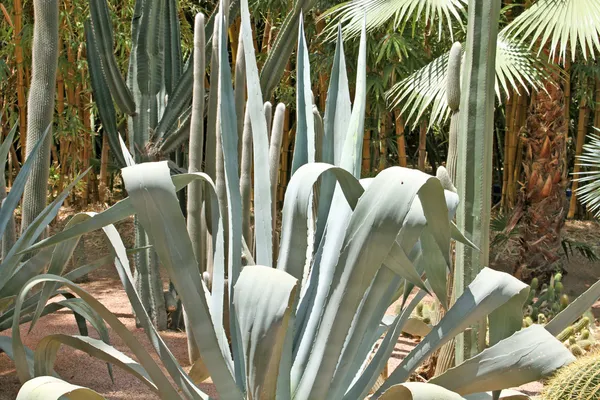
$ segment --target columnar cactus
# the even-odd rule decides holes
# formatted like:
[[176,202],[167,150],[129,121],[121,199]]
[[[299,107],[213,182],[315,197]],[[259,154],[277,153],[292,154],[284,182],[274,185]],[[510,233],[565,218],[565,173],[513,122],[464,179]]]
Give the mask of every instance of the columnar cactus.
[[[26,157],[29,157],[31,150],[44,136],[46,129],[51,129],[53,119],[56,79],[59,50],[59,0],[33,0],[34,20],[32,54],[32,78],[29,93],[28,101]],[[50,161],[51,135],[47,135],[40,151],[35,155],[36,161],[32,169],[24,190],[21,232],[23,232],[46,206]]]
[[[460,134],[457,139],[458,158],[455,184],[461,201],[457,210],[457,227],[474,242],[478,249],[468,247],[460,243],[456,243],[456,258],[454,290],[456,299],[460,296],[482,268],[489,264],[489,228],[491,208],[491,195],[494,106],[495,64],[498,29],[501,1],[480,2],[469,0],[469,8],[465,60],[462,75],[459,127]],[[481,321],[480,326],[463,336],[457,336],[455,358],[457,364],[475,355],[484,343],[485,321]]]
[[456,183],[456,169],[458,156],[457,153],[457,139],[459,123],[459,111],[461,92],[460,88],[461,76],[462,46],[459,42],[455,42],[450,51],[448,63],[447,86],[447,103],[452,112],[449,133],[449,142],[446,166],[447,170],[452,182]]

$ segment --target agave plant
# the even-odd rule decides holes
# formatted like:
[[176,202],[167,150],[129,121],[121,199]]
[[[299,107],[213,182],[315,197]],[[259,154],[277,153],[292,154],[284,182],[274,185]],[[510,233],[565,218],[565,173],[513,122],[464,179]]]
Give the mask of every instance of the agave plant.
[[[84,336],[88,335],[86,321],[90,322],[99,333],[102,340],[109,344],[108,331],[104,322],[85,302],[51,284],[45,285],[42,291],[25,298],[19,317],[15,317],[15,299],[27,281],[45,271],[55,275],[64,275],[66,279],[76,280],[103,264],[110,261],[111,257],[106,257],[88,265],[82,266],[66,273],[66,267],[80,238],[74,238],[55,246],[48,247],[35,254],[23,252],[45,231],[58,212],[69,192],[85,174],[84,172],[50,204],[26,227],[17,239],[15,229],[14,212],[21,199],[27,179],[35,163],[37,153],[42,147],[45,139],[51,132],[47,128],[42,138],[30,151],[30,155],[22,166],[7,196],[5,182],[5,167],[8,153],[17,129],[16,124],[11,130],[0,147],[0,191],[5,195],[0,210],[0,235],[3,239],[2,244],[2,259],[0,263],[0,331],[8,330],[14,324],[24,323],[34,319],[34,314],[38,316],[50,314],[64,307],[73,311],[80,333]],[[0,351],[12,357],[11,337],[7,336],[0,336]],[[47,299],[61,295],[65,299],[46,305]],[[67,224],[66,230],[79,222],[79,218],[74,218]],[[27,348],[28,356],[32,361],[33,353]]]
[[[200,51],[195,51],[184,65],[182,58],[179,21],[177,15],[177,0],[136,0],[132,25],[132,49],[126,80],[118,69],[113,52],[113,39],[107,0],[90,0],[91,19],[85,24],[92,85],[100,116],[108,136],[113,154],[117,156],[120,166],[127,165],[120,149],[116,112],[113,102],[128,116],[129,151],[136,162],[154,161],[171,157],[178,161],[178,168],[198,170],[198,166],[184,165],[182,146],[193,129],[198,130],[206,114],[206,130],[194,151],[199,151],[199,155],[189,157],[204,164],[204,170],[216,182],[222,206],[226,208],[221,141],[217,132],[217,110],[218,74],[212,73],[207,101],[202,100],[202,111],[191,104],[193,91],[205,91],[203,79],[194,79],[194,66],[197,61],[204,67],[196,74],[204,74],[205,58],[210,55],[210,70],[216,70],[218,63],[215,43],[209,46],[220,24],[215,24],[215,11],[203,25],[205,42]],[[268,100],[282,75],[287,61],[293,49],[294,32],[298,25],[299,15],[312,7],[315,0],[298,0],[285,18],[272,49],[269,53],[261,71],[260,88]],[[167,323],[165,303],[158,267],[158,257],[149,249],[135,259],[135,280],[145,305],[157,327],[165,330]],[[245,239],[249,248],[254,248],[249,232],[250,210],[250,167],[253,155],[252,137],[244,114],[245,90],[235,90],[235,101],[237,113],[236,130],[240,146],[241,178]],[[225,4],[223,13],[232,22],[239,13],[238,1]],[[138,247],[145,247],[148,239],[136,219],[136,242]],[[236,65],[236,80],[244,82],[245,68],[242,59]],[[209,243],[212,230],[210,215],[204,224],[195,226],[209,233]],[[202,268],[210,271],[212,267],[201,262]],[[243,55],[240,47],[236,53]],[[203,204],[198,204],[199,214]]]
[[[308,56],[301,24],[299,28],[298,97],[299,128],[294,155],[294,172],[285,196],[278,257],[273,260],[270,201],[256,199],[256,262],[242,267],[242,227],[235,106],[228,56],[225,16],[222,9],[218,16],[219,135],[222,140],[227,199],[227,219],[221,211],[215,182],[203,172],[171,175],[167,161],[133,164],[121,170],[129,197],[101,213],[76,216],[80,223],[32,246],[28,251],[39,250],[79,236],[102,227],[114,250],[116,267],[128,297],[167,374],[117,318],[87,292],[66,279],[49,274],[30,279],[16,299],[15,317],[19,318],[25,297],[36,284],[52,282],[66,286],[90,305],[125,342],[138,361],[95,339],[58,334],[50,335],[36,348],[33,365],[28,364],[19,330],[13,330],[13,349],[19,377],[25,383],[18,398],[28,399],[51,385],[54,398],[74,392],[94,398],[103,398],[90,389],[74,386],[52,376],[55,355],[61,345],[71,346],[115,365],[134,375],[162,398],[209,398],[197,385],[210,376],[221,398],[233,399],[256,398],[298,399],[321,398],[361,399],[367,396],[388,359],[411,312],[427,293],[435,294],[445,307],[451,238],[470,244],[451,221],[459,200],[456,194],[445,189],[437,178],[415,170],[398,167],[387,168],[372,179],[359,179],[366,92],[366,41],[364,28],[361,40],[355,96],[351,105],[340,31],[323,126],[322,153],[330,162],[315,162],[318,151],[315,131],[320,128],[310,95]],[[522,330],[522,307],[530,288],[510,275],[484,268],[440,321],[374,394],[373,398],[404,398],[397,395],[448,398],[492,398],[489,393],[539,379],[575,359],[550,333],[573,321],[572,315],[599,293],[597,285],[557,316],[550,327],[533,326]],[[153,326],[134,284],[124,246],[112,223],[135,213],[174,285],[187,313],[188,327],[201,355],[188,374],[184,371]],[[489,348],[426,384],[405,383],[418,366],[434,351],[477,321],[489,318]],[[212,291],[204,282],[176,193],[192,182],[202,182],[204,201],[210,206],[214,239]],[[247,0],[240,1],[249,115],[254,143],[267,152],[267,126],[254,54]],[[403,305],[391,323],[383,320],[386,309],[400,297]],[[270,182],[267,168],[254,168],[254,179]],[[318,194],[312,188],[320,179]]]

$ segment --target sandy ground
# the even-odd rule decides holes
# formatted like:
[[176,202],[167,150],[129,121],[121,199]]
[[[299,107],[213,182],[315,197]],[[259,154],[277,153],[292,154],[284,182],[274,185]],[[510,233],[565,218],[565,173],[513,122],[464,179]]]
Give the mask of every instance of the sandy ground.
[[[114,385],[110,380],[105,363],[97,360],[79,351],[64,347],[60,351],[56,361],[55,369],[60,376],[71,383],[92,388],[108,399],[154,399],[159,398],[133,377],[116,368]],[[147,349],[152,350],[144,332],[136,327],[127,298],[112,266],[107,265],[92,273],[88,282],[81,284],[84,288],[93,294],[127,326]],[[78,334],[71,312],[63,311],[56,314],[42,318],[31,333],[27,334],[29,323],[20,327],[25,344],[33,349],[44,336],[54,333]],[[576,254],[568,262],[569,273],[564,277],[564,285],[569,295],[576,296],[600,278],[600,262],[591,262]],[[0,400],[14,399],[20,386],[12,362],[6,355],[0,354]],[[94,234],[87,238],[83,246],[77,253],[77,265],[81,265],[81,259],[94,259],[106,254],[106,245],[101,234]],[[161,334],[170,349],[185,368],[189,368],[187,361],[187,350],[185,333],[169,331]],[[417,343],[413,338],[400,337],[388,364],[390,374]],[[597,223],[570,223],[568,227],[569,237],[574,231],[578,241],[583,238],[595,241],[594,234],[600,227]],[[131,246],[132,229],[130,220],[116,226],[128,241],[127,246]],[[542,387],[541,383],[535,382],[519,388],[524,392],[531,395],[538,394]],[[131,355],[120,339],[111,332],[111,343],[118,349]],[[214,387],[209,382],[201,387],[205,392],[214,395]],[[395,306],[391,306],[387,313],[394,313]],[[0,335],[10,335],[10,331],[4,331]],[[56,230],[65,221],[59,221]],[[93,337],[96,333],[90,328],[90,333]],[[596,307],[595,311],[600,311],[600,307]]]

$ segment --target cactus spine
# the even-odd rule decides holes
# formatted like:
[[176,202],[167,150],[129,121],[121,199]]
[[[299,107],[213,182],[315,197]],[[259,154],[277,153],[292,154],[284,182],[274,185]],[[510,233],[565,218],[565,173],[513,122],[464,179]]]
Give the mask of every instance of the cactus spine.
[[591,399],[600,399],[600,352],[594,352],[577,359],[572,363],[560,369],[556,375],[547,382],[541,398],[548,400]]
[[452,112],[449,133],[449,144],[446,164],[446,168],[452,182],[456,183],[456,172],[458,155],[457,152],[457,142],[459,123],[459,111],[461,91],[460,86],[460,79],[462,55],[462,45],[457,41],[452,47],[449,54],[447,80],[447,103]]
[[[40,141],[46,130],[51,126],[53,118],[56,80],[59,48],[59,0],[36,0],[33,2],[34,8],[34,18],[32,60],[32,77],[28,100],[26,157],[28,157],[35,144]],[[23,232],[46,206],[50,161],[50,150],[52,138],[51,134],[46,136],[44,144],[36,155],[36,161],[33,166],[26,184],[23,197],[23,209],[21,231]]]

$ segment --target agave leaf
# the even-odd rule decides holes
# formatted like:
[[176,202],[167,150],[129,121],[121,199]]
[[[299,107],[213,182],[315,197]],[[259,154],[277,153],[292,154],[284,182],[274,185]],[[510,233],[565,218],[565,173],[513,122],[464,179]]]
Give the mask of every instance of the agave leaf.
[[196,400],[205,399],[209,397],[196,387],[177,361],[152,323],[133,284],[133,278],[129,264],[125,247],[116,229],[112,224],[103,229],[115,253],[115,266],[136,316],[139,320],[150,342],[160,356],[163,363],[173,380],[184,393],[190,398]]
[[[48,274],[58,275],[62,275],[65,269],[67,263],[71,257],[79,241],[80,237],[76,237],[68,241],[66,241],[58,245],[53,249],[52,258],[50,262],[50,266],[47,271]],[[56,289],[56,286],[51,284],[44,284],[38,305],[33,317],[31,328],[32,329],[40,315],[44,307],[51,295]],[[79,213],[72,217],[66,225],[63,231],[89,218],[89,216],[85,214]]]
[[248,96],[247,107],[249,111],[252,131],[254,170],[254,230],[256,245],[256,262],[261,265],[272,266],[273,253],[272,214],[271,216],[272,204],[269,169],[269,134],[266,121],[256,59],[251,30],[250,17],[247,0],[241,0],[241,13],[242,29],[241,34],[244,45],[245,69]]
[[362,29],[360,40],[357,67],[357,73],[354,103],[343,145],[343,153],[340,162],[340,166],[351,172],[355,177],[359,178],[361,174],[362,148],[363,144],[365,112],[367,99],[366,94],[367,68],[366,61],[367,57],[366,44],[366,22],[364,19]]
[[[532,399],[528,396],[515,390],[509,389],[503,389],[498,400],[529,400]],[[492,400],[494,395],[490,392],[486,393],[480,393],[464,396],[465,400]]]
[[137,378],[154,392],[158,394],[158,390],[147,373],[144,368],[132,359],[116,349],[102,341],[85,336],[73,336],[61,334],[55,334],[44,337],[38,344],[35,351],[34,368],[36,376],[46,376],[52,373],[57,354],[62,344],[84,352],[91,356],[105,361],[112,364],[116,365]]
[[[506,304],[512,298],[519,295],[526,289],[526,285],[517,279],[507,274],[492,270],[488,268],[484,268],[450,309],[432,332],[425,337],[402,362],[376,393],[376,397],[380,395],[389,387],[406,381],[412,372],[433,352],[472,324],[480,320]],[[509,303],[509,308],[504,308],[505,313],[514,310]]]
[[[240,184],[238,170],[237,135],[232,133],[237,132],[234,95],[232,86],[231,71],[229,64],[229,55],[227,47],[227,36],[226,17],[220,17],[220,38],[218,50],[219,58],[219,121],[217,134],[220,135],[223,155],[223,160],[225,173],[224,178],[226,186],[227,204],[226,210],[228,214],[224,219],[229,224],[225,230],[230,236],[225,240],[228,245],[228,292],[230,305],[229,314],[232,353],[234,361],[235,377],[236,382],[242,387],[246,387],[244,365],[241,361],[243,356],[242,346],[235,306],[231,300],[235,294],[235,285],[241,271],[242,225]],[[272,254],[264,254],[263,257],[270,257]],[[267,210],[270,214],[270,203]],[[263,229],[271,229],[270,225]],[[264,118],[264,111],[260,117]],[[251,66],[246,63],[247,69]]]
[[68,383],[60,379],[48,376],[39,376],[25,382],[19,391],[16,400],[35,400],[39,399],[56,400],[67,398],[73,400],[106,400],[101,395],[90,389]]
[[237,398],[242,397],[231,374],[231,358],[224,333],[218,335],[211,321],[207,299],[207,289],[200,278],[198,266],[186,228],[186,224],[179,204],[166,162],[140,164],[122,169],[125,185],[140,222],[147,233],[162,264],[168,272],[185,308],[196,311],[188,314],[191,327],[204,360],[211,370],[212,379],[221,394]]
[[33,287],[40,283],[49,282],[53,282],[62,283],[90,305],[109,325],[123,340],[125,344],[129,347],[141,364],[146,370],[157,387],[161,396],[167,396],[176,400],[179,396],[173,388],[156,363],[142,345],[120,320],[90,294],[75,284],[61,277],[50,275],[40,275],[28,282],[23,288],[17,298],[15,306],[15,317],[13,321],[12,338],[14,357],[18,376],[21,381],[25,382],[31,379],[27,365],[25,353],[18,325],[24,300]]
[[379,398],[382,400],[428,400],[432,399],[439,400],[463,400],[462,396],[443,387],[431,383],[419,382],[406,382],[408,383],[398,384],[393,386],[386,390]]
[[38,238],[48,225],[54,218],[58,212],[63,202],[73,188],[89,170],[88,169],[75,178],[71,184],[50,204],[41,212],[27,228],[8,253],[0,266],[0,288],[4,287],[7,281],[18,268],[18,264],[23,257],[22,251],[28,247]]
[[278,376],[272,371],[278,371],[283,348],[283,344],[291,317],[297,281],[294,277],[282,271],[264,266],[249,266],[244,268],[236,285],[234,303],[237,309],[248,377],[247,384],[247,394],[253,398],[275,398],[276,394]]
[[600,297],[600,280],[599,280],[567,306],[567,307],[558,314],[549,322],[545,325],[545,329],[553,335],[556,336],[563,330],[577,319],[591,307]]
[[[0,353],[6,354],[11,360],[15,360],[14,356],[12,342],[12,338],[9,336],[0,336]],[[27,364],[28,371],[30,376],[34,376],[34,353],[29,347],[23,346],[25,352],[25,356]]]
[[[13,218],[14,212],[20,201],[29,175],[35,160],[38,158],[35,155],[39,152],[41,147],[50,131],[51,126],[48,126],[42,137],[31,150],[30,155],[25,161],[21,167],[21,169],[14,181],[10,191],[2,203],[0,210],[0,238],[3,236],[7,225],[11,218]],[[8,146],[1,151],[9,151],[12,140],[10,133],[3,143],[3,147],[5,144]],[[6,259],[10,256],[7,254]],[[13,136],[14,134],[14,130],[12,130]],[[4,285],[0,284],[0,288]]]
[[306,258],[308,224],[307,224],[309,209],[311,198],[311,194],[313,186],[321,175],[328,171],[334,174],[349,204],[353,208],[363,192],[361,185],[351,174],[341,168],[322,163],[313,163],[302,166],[290,180],[286,192],[283,209],[281,243],[277,268],[287,272],[300,281],[302,279]]
[[310,68],[308,56],[308,50],[306,42],[304,30],[303,16],[300,12],[300,19],[298,35],[297,64],[296,97],[297,98],[296,117],[297,121],[294,150],[291,174],[293,175],[302,165],[315,162],[315,129],[312,108],[312,96],[310,74]]
[[45,268],[50,261],[52,254],[52,249],[45,249],[38,253],[24,263],[20,265],[14,273],[0,289],[0,299],[16,296],[27,281],[38,274]]
[[406,322],[406,323],[402,329],[403,332],[411,335],[419,337],[424,337],[431,332],[432,328],[429,324],[425,323],[422,319],[414,317],[410,317]]
[[392,247],[384,263],[384,265],[398,275],[402,277],[415,286],[416,286],[423,290],[427,291],[427,289],[422,281],[421,276],[417,271],[415,267],[402,248],[400,243],[396,242]]
[[[327,303],[323,312],[321,324],[332,327],[327,330],[321,330],[316,334],[313,348],[297,390],[298,398],[325,398],[331,387],[331,380],[336,368],[337,361],[345,341],[345,332],[349,331],[355,312],[378,270],[386,259],[414,199],[422,188],[437,187],[439,197],[443,196],[443,190],[439,180],[421,172],[393,166],[383,171],[375,178],[359,200],[349,223],[335,273]],[[431,199],[420,198],[429,206]]]
[[340,399],[364,364],[381,334],[378,335],[379,327],[382,318],[389,306],[391,299],[402,283],[402,279],[387,268],[381,267],[375,276],[356,313],[343,347],[341,356],[332,382],[332,386],[329,396]]
[[561,367],[575,360],[575,358],[568,349],[541,326],[535,324],[514,334],[459,365],[434,378],[430,382],[444,387],[461,394],[467,394],[497,390],[514,387],[546,377]]
[[[351,112],[351,104],[342,36],[340,27],[338,27],[338,34],[326,102],[324,120],[323,149],[323,162],[339,166],[341,165],[341,157],[347,130],[346,122],[350,120]],[[318,207],[315,243],[320,243],[323,236],[333,198],[336,185],[333,179],[328,173],[321,179]]]
[[413,310],[426,294],[424,291],[420,290],[408,305],[397,315],[392,323],[388,328],[387,333],[377,351],[368,365],[361,371],[356,376],[354,380],[347,390],[343,398],[345,400],[364,398],[375,383],[381,371],[386,364],[396,345],[398,338],[402,332],[402,328],[405,324]]
[[[18,252],[17,254],[22,254],[50,246],[58,244],[66,240],[74,238],[101,228],[122,220],[134,214],[135,211],[131,203],[131,199],[127,197],[100,213],[94,214],[90,219],[75,225],[67,230],[62,231],[48,238],[44,239],[25,249]],[[179,174],[171,177],[176,191],[180,190],[187,186],[190,182],[197,178],[197,174]]]

